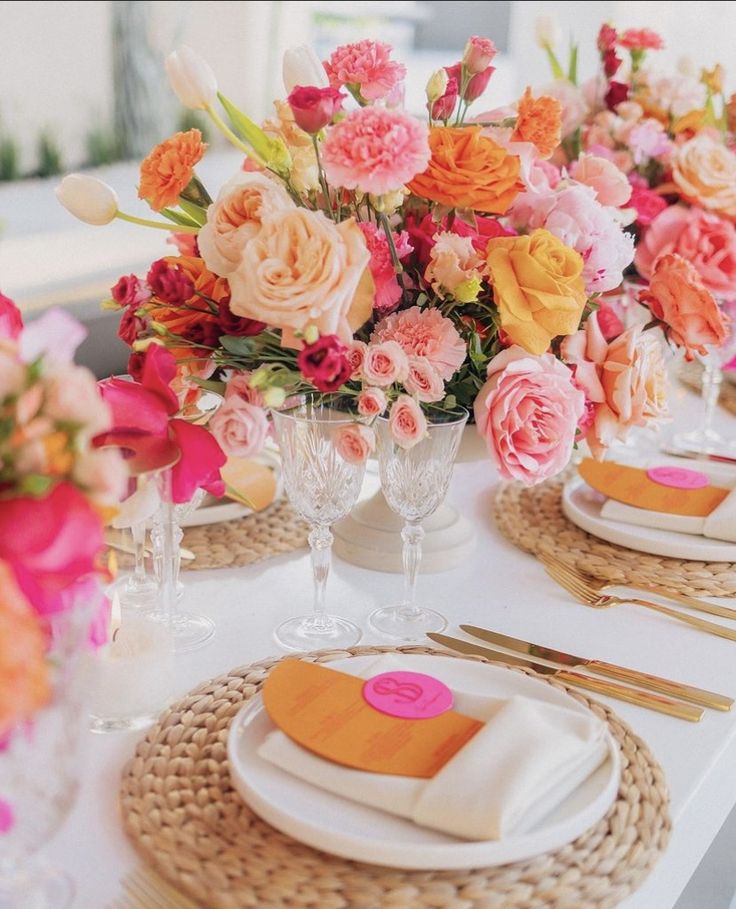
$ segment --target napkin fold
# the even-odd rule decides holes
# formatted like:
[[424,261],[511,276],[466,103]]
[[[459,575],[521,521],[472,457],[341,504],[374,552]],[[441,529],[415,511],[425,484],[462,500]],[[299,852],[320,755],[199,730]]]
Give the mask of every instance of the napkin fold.
[[[299,746],[279,730],[270,733],[258,749],[259,756],[291,774],[335,794],[408,819],[417,824],[463,838],[475,840],[497,839],[530,829],[577,788],[604,761],[608,752],[604,724],[592,715],[519,695],[504,700],[455,691],[455,709],[486,724],[431,780],[364,772],[332,763]],[[360,675],[365,678],[384,672],[412,668],[407,660],[385,655],[369,665]]]

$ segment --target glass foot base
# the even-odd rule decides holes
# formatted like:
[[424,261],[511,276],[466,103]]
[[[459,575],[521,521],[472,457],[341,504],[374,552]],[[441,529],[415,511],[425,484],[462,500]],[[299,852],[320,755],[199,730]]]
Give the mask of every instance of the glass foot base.
[[67,909],[71,906],[75,893],[73,880],[61,871],[33,863],[9,877],[0,874],[0,909]]
[[124,732],[142,730],[150,727],[158,720],[160,713],[157,712],[146,715],[142,715],[134,717],[127,717],[111,718],[92,716],[90,718],[90,730],[95,733],[105,733]]
[[736,440],[726,438],[713,429],[701,429],[685,433],[678,433],[673,436],[673,442],[675,446],[688,452],[733,456],[736,454]]
[[362,635],[361,629],[353,623],[338,616],[326,615],[316,618],[312,615],[292,618],[279,625],[274,632],[274,639],[284,650],[301,651],[319,648],[346,648],[357,644]]
[[175,614],[172,622],[174,649],[175,653],[191,652],[206,645],[215,637],[215,623],[207,617],[184,612]]
[[408,641],[422,641],[427,632],[442,632],[447,626],[447,620],[438,612],[426,609],[421,609],[417,612],[412,612],[403,606],[390,606],[377,609],[368,616],[368,624],[371,629],[382,635],[397,639]]

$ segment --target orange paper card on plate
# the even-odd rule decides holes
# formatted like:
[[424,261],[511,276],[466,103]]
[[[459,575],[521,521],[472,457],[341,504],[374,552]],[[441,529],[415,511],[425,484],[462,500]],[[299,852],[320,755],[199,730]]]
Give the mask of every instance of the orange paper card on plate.
[[707,517],[726,497],[731,490],[711,485],[698,488],[678,488],[664,485],[651,479],[645,470],[611,462],[599,462],[592,459],[584,459],[579,466],[579,474],[589,486],[612,499],[638,508],[670,514],[694,517]]
[[263,686],[263,702],[271,720],[290,738],[303,747],[336,763],[364,771],[429,779],[476,734],[483,723],[451,710],[427,719],[407,719],[387,715],[373,708],[364,700],[362,692],[365,680],[339,671],[296,659],[288,659],[277,665]]
[[221,471],[221,476],[226,485],[226,496],[259,512],[272,503],[276,494],[276,477],[273,469],[257,461],[243,458],[234,458],[230,457]]

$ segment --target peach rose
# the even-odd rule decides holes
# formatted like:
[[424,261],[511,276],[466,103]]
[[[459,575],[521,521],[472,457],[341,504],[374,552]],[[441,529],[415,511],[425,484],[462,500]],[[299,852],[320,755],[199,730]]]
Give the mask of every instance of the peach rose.
[[574,385],[571,371],[552,354],[546,353],[539,356],[532,356],[515,344],[495,356],[488,365],[488,379],[477,395],[474,406],[475,419],[478,432],[485,441],[492,459],[504,479],[522,481],[526,486],[535,485],[563,470],[570,460],[578,423],[585,408],[585,395]]
[[415,400],[407,395],[400,395],[391,408],[389,418],[389,427],[394,443],[407,450],[413,447],[427,435],[427,423],[426,418],[419,405]]
[[428,137],[432,155],[427,169],[409,182],[409,189],[416,195],[453,208],[467,208],[482,212],[504,214],[524,187],[520,177],[520,163],[518,157],[509,153],[497,143],[481,134],[482,126],[456,128],[433,126]]
[[672,163],[672,178],[683,198],[708,210],[732,218],[736,218],[736,154],[719,141],[706,133],[701,133],[679,147],[675,152]]
[[570,174],[573,179],[590,187],[594,190],[597,200],[603,205],[615,207],[624,206],[631,196],[632,187],[624,173],[612,162],[605,158],[587,154],[582,154],[578,160],[571,165]]
[[382,342],[370,344],[367,348],[363,362],[362,369],[363,378],[368,382],[379,387],[386,387],[398,382],[403,382],[409,373],[409,362],[406,354],[398,342],[391,340]]
[[599,313],[594,313],[586,322],[584,328],[562,341],[561,352],[563,360],[574,367],[575,382],[585,393],[587,400],[592,406],[592,418],[586,429],[586,439],[594,457],[601,459],[607,449],[615,439],[623,440],[633,426],[643,426],[666,415],[666,370],[660,341],[650,332],[644,332],[641,325],[634,326],[608,343],[605,338],[599,320]]
[[339,455],[349,464],[362,464],[375,449],[375,436],[373,431],[370,427],[357,423],[338,426],[333,435],[333,443]]
[[357,409],[359,414],[366,417],[375,417],[381,415],[386,409],[388,402],[385,392],[381,388],[375,387],[369,387],[362,390],[357,397]]
[[426,357],[409,357],[409,373],[404,382],[404,386],[408,392],[422,402],[429,403],[442,400],[445,393],[445,387],[442,378]]
[[686,359],[692,359],[695,352],[705,355],[707,351],[706,345],[721,346],[728,338],[727,320],[719,308],[711,293],[707,290],[695,268],[678,254],[667,254],[659,258],[655,263],[648,290],[640,294],[639,300],[648,305],[654,317],[664,323],[666,334],[676,345],[686,348]]
[[487,258],[496,304],[499,310],[502,327],[512,341],[533,354],[543,354],[555,337],[572,334],[578,327],[587,298],[582,274],[584,263],[580,254],[565,245],[547,229],[536,229],[530,235],[492,238],[488,244]]
[[245,173],[241,172],[224,184],[215,203],[209,206],[207,213],[207,222],[198,234],[198,244],[201,255],[208,269],[220,276],[226,276],[236,269],[240,263],[246,244],[259,233],[264,215],[296,207],[283,188],[260,173]]
[[193,129],[185,132],[179,132],[155,147],[143,161],[140,168],[139,198],[145,199],[154,210],[158,211],[178,204],[179,198],[194,176],[194,166],[201,160],[207,147],[199,130]]
[[239,396],[233,395],[225,401],[209,421],[208,428],[227,456],[238,458],[247,458],[255,456],[262,450],[269,432],[269,423],[265,411],[261,408],[244,400]]
[[[369,317],[372,307],[372,293],[365,309],[365,298],[357,293],[369,261],[369,254],[361,231],[352,219],[335,224],[320,211],[295,208],[271,215],[265,220],[258,235],[246,245],[240,265],[228,276],[232,294],[230,309],[237,315],[254,319],[284,330],[287,337],[312,325],[323,335],[335,334],[347,344],[352,340],[353,332]],[[360,302],[362,308],[356,309],[353,302]]]

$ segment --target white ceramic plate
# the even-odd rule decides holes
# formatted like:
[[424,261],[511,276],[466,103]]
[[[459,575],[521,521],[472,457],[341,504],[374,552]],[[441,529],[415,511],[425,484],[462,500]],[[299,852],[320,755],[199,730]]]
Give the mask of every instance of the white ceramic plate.
[[[609,733],[609,757],[572,795],[528,832],[495,841],[467,841],[413,824],[412,822],[334,795],[294,777],[259,757],[256,750],[274,727],[258,695],[236,717],[230,729],[228,748],[232,783],[249,806],[263,819],[282,832],[310,846],[344,858],[397,868],[443,870],[493,866],[526,859],[568,844],[600,820],[615,800],[620,778],[619,749]],[[523,695],[584,712],[588,709],[561,691],[531,677],[496,666],[448,657],[416,654],[405,656],[414,671],[431,674],[457,690],[501,698]],[[354,673],[375,660],[375,655],[331,662],[329,666],[338,669],[349,665]]]
[[604,496],[591,488],[579,477],[574,477],[565,484],[562,495],[562,510],[566,517],[578,527],[603,540],[645,553],[672,558],[721,562],[736,562],[736,544],[712,539],[702,536],[639,526],[602,518],[600,512],[606,500]]

